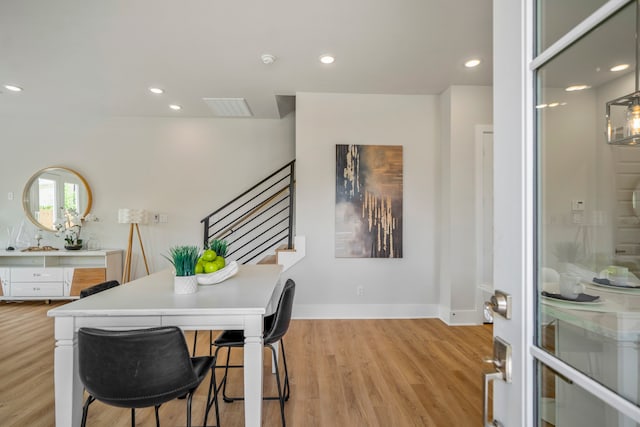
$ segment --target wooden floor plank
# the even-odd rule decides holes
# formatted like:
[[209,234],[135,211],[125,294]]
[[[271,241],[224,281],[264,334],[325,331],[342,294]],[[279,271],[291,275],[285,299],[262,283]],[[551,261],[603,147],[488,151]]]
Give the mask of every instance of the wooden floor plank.
[[[481,388],[482,356],[490,355],[492,330],[489,325],[477,326],[449,327],[437,319],[409,319],[369,320],[294,320],[286,337],[286,348],[290,370],[291,398],[286,405],[287,424],[291,426],[317,427],[352,426],[372,427],[381,426],[475,426],[480,424],[482,399]],[[54,426],[53,349],[53,320],[45,312],[61,303],[26,302],[22,303],[0,303],[0,376],[2,383],[0,390],[0,418],[3,426],[24,426],[47,427]],[[90,409],[88,426],[129,426],[129,411],[95,402]],[[176,400],[161,406],[160,413],[163,426],[183,426],[185,422],[185,400]],[[226,403],[220,402],[222,427],[239,427],[243,425],[243,402]],[[193,411],[194,425],[201,425],[207,390],[208,379],[194,396]],[[263,416],[265,426],[280,426],[280,413],[278,401],[265,402]],[[268,364],[270,352],[265,351],[264,393],[276,394],[275,381]],[[143,409],[136,412],[137,426],[155,426],[153,409]],[[230,372],[230,393],[243,393],[242,370],[236,369]],[[202,332],[198,337],[198,354],[208,354],[208,334]],[[234,350],[232,362],[241,363],[242,351]],[[187,342],[191,343],[193,335],[187,331]],[[216,374],[220,379],[223,373],[219,369]]]

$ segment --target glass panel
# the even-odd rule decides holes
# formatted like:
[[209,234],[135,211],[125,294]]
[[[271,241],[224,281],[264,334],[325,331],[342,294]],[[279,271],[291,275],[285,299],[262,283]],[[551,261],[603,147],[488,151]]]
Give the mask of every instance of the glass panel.
[[539,0],[537,3],[537,52],[538,54],[550,46],[565,34],[608,1],[606,0]]
[[[619,146],[607,144],[605,134],[605,112],[607,102],[634,92],[636,7],[633,2],[538,70],[536,111],[538,154],[538,289],[539,301],[537,345],[634,403],[640,403],[640,350],[640,209],[634,210],[635,194],[640,195],[640,146]],[[573,402],[580,407],[590,401],[575,386],[568,390],[563,402]],[[623,63],[630,65],[624,71],[609,71],[614,66]],[[595,422],[591,424],[569,423],[562,425],[619,425]],[[566,91],[572,85],[576,90]],[[538,396],[544,397],[543,388]]]
[[582,388],[566,380],[539,362],[538,369],[538,376],[539,388],[542,392],[538,411],[539,426],[543,427],[558,426],[601,427],[608,426],[640,427],[640,425],[619,412]]

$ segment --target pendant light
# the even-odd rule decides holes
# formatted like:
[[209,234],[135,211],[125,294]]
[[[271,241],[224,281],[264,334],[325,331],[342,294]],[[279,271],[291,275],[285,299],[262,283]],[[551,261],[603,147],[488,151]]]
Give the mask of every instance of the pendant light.
[[[606,103],[606,121],[607,127],[606,131],[607,139],[607,143],[615,145],[636,145],[640,143],[640,69],[639,65],[640,57],[640,44],[638,39],[640,35],[640,1],[636,1],[636,21],[635,44],[635,92],[613,100]],[[624,107],[626,110],[623,126],[614,126],[612,118],[612,107]]]

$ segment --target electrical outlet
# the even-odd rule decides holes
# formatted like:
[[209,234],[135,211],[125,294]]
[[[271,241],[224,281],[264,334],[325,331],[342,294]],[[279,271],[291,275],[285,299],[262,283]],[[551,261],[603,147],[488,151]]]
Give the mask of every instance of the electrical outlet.
[[358,297],[359,296],[363,296],[364,294],[364,287],[362,286],[358,286],[356,292]]

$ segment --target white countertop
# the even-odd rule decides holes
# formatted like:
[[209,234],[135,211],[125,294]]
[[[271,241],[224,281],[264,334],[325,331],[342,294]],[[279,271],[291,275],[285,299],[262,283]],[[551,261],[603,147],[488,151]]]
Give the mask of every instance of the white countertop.
[[120,249],[111,249],[89,250],[67,250],[63,249],[48,251],[24,251],[17,249],[12,251],[4,250],[0,250],[0,257],[6,257],[35,256],[102,256],[123,251]]

